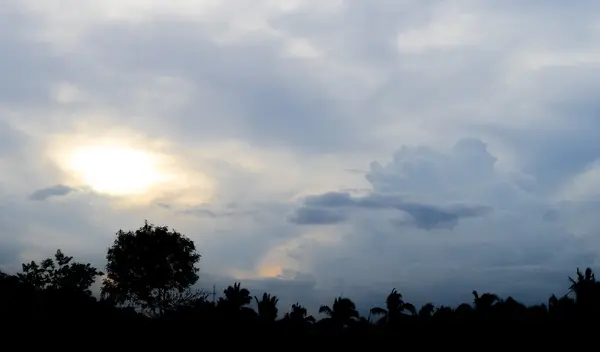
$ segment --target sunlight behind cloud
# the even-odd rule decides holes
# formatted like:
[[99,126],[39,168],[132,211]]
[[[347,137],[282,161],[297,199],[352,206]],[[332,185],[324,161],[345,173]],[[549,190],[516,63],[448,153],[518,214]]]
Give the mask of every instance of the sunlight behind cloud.
[[71,186],[86,189],[118,199],[130,205],[140,205],[155,202],[170,204],[194,205],[203,203],[210,200],[214,192],[214,182],[207,174],[192,169],[184,157],[179,157],[177,151],[170,148],[168,142],[149,139],[124,130],[113,130],[97,136],[86,133],[53,136],[50,141],[49,156],[62,171],[65,178],[62,182]]
[[157,162],[150,154],[143,151],[130,148],[114,147],[84,147],[75,150],[69,158],[68,165],[81,181],[98,192],[113,195],[129,195],[142,194],[153,186],[170,181],[173,177],[162,173]]

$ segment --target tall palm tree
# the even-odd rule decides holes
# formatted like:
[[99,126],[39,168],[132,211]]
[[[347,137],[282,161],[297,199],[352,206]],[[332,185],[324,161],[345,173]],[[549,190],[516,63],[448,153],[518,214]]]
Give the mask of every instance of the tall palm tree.
[[379,323],[389,322],[395,322],[403,316],[406,316],[408,312],[409,315],[416,316],[416,311],[415,307],[411,304],[404,301],[402,295],[395,289],[393,289],[386,299],[386,308],[376,307],[371,309],[370,311],[372,315],[381,315],[382,317],[379,321]]
[[353,301],[347,298],[340,297],[335,299],[333,306],[331,307],[324,305],[319,308],[319,313],[324,314],[336,325],[343,328],[348,326],[354,322],[359,319],[359,314]]
[[291,312],[285,314],[284,318],[295,324],[314,324],[315,322],[314,317],[308,315],[307,309],[302,306],[298,303],[292,305]]
[[277,304],[278,302],[278,298],[265,292],[260,300],[255,296],[254,298],[257,305],[258,315],[261,320],[274,322],[277,318],[278,312]]
[[490,293],[485,293],[480,296],[477,291],[474,290],[472,293],[474,297],[474,308],[477,313],[481,314],[486,315],[490,314],[493,308],[496,304],[502,302],[497,295]]
[[223,291],[225,296],[218,299],[217,306],[222,309],[224,309],[225,314],[239,315],[242,313],[249,313],[252,308],[244,307],[251,303],[252,299],[249,290],[241,287],[240,283],[234,283],[234,286],[230,286]]
[[575,279],[569,277],[569,280],[571,283],[569,290],[575,294],[575,300],[577,304],[585,307],[590,308],[594,301],[598,301],[599,285],[591,268],[587,268],[584,274],[582,274],[578,267],[577,269],[577,278]]

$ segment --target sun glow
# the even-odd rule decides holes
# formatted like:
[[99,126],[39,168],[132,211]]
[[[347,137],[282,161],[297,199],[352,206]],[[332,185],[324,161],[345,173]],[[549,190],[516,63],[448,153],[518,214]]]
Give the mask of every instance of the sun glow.
[[135,195],[144,194],[153,187],[170,180],[168,176],[161,172],[161,168],[156,157],[145,151],[128,147],[109,147],[99,146],[78,148],[73,151],[67,161],[68,167],[81,182],[98,192],[113,195]]

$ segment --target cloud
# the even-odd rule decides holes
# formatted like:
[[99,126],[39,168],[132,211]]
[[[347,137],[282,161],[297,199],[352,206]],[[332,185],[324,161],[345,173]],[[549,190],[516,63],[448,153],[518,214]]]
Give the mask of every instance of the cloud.
[[[562,280],[572,267],[590,265],[596,262],[596,256],[590,246],[590,236],[574,236],[574,228],[561,218],[566,212],[566,208],[546,199],[536,193],[536,177],[513,170],[502,170],[494,167],[498,158],[492,155],[481,140],[470,138],[460,140],[447,152],[420,146],[399,148],[389,163],[372,162],[365,176],[372,186],[372,192],[361,196],[335,191],[304,197],[297,211],[342,211],[347,224],[333,254],[330,246],[311,249],[312,268],[345,268],[327,273],[331,287],[363,295],[375,288],[398,286],[411,297],[422,302],[428,299],[436,301],[441,297],[427,290],[443,290],[448,299],[458,301],[468,299],[466,293],[473,289],[495,290],[504,294],[516,294],[531,302],[540,297],[542,288],[553,292],[560,289]],[[527,281],[526,277],[538,271],[548,273],[537,281]],[[354,283],[351,287],[346,275],[351,272]],[[384,272],[394,278],[388,281],[379,274]],[[371,282],[371,288],[358,284],[358,282]],[[412,287],[415,277],[419,277],[420,284]],[[416,229],[399,226],[411,223]],[[443,234],[445,229],[452,229],[452,234]],[[381,282],[373,281],[374,277],[382,277]],[[462,282],[456,277],[466,277]]]
[[399,196],[393,195],[371,194],[360,197],[351,197],[350,193],[333,192],[307,197],[304,203],[291,218],[291,221],[300,224],[324,224],[335,223],[345,220],[346,217],[327,208],[340,208],[357,207],[369,209],[396,209],[411,216],[413,225],[428,230],[438,228],[445,228],[452,229],[457,225],[460,218],[483,216],[492,209],[486,206],[476,206],[457,204],[446,206],[439,206],[405,201]]
[[[409,222],[420,228],[428,230],[439,228],[453,229],[457,226],[460,219],[483,216],[492,211],[489,205],[462,204],[463,199],[476,200],[461,192],[461,188],[474,186],[473,181],[482,182],[482,187],[489,187],[491,182],[501,182],[494,179],[494,163],[498,159],[488,153],[484,143],[476,139],[462,139],[454,145],[453,153],[448,155],[423,147],[412,149],[405,147],[395,152],[393,162],[383,167],[377,162],[371,162],[370,170],[365,177],[371,183],[374,192],[358,197],[352,197],[349,193],[339,192],[332,192],[307,197],[304,202],[304,206],[298,209],[295,217],[302,217],[304,223],[325,221],[317,214],[321,206],[325,219],[331,219],[330,208],[396,209],[400,211],[400,219],[403,214],[411,216]],[[429,204],[420,200],[409,200],[416,195],[424,200],[435,198],[439,202],[440,192],[453,192],[447,195],[455,204]],[[340,222],[343,218],[339,216],[333,222]],[[397,194],[411,192],[407,197]]]
[[304,206],[295,211],[296,212],[289,217],[289,221],[300,225],[307,224],[333,224],[341,222],[345,220],[345,216],[335,211],[328,209],[324,209],[309,207]]
[[30,199],[37,201],[42,201],[52,197],[56,197],[65,196],[69,194],[78,191],[71,187],[63,185],[56,185],[53,186],[37,190],[30,195]]

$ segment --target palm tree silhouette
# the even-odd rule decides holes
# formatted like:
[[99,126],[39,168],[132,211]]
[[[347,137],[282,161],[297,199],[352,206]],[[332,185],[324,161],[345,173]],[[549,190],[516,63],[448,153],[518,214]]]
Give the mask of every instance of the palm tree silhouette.
[[221,297],[218,301],[217,306],[223,310],[226,315],[240,317],[245,314],[247,315],[254,311],[250,308],[245,306],[251,303],[252,299],[249,290],[241,287],[240,283],[234,283],[234,285],[227,288],[224,291],[225,298]]
[[372,308],[370,311],[372,315],[379,315],[383,316],[379,321],[379,323],[394,323],[402,317],[406,315],[405,312],[408,312],[410,315],[415,316],[417,315],[415,307],[411,304],[403,301],[402,295],[395,289],[393,289],[386,299],[386,309],[379,307]]
[[260,300],[255,296],[254,298],[257,304],[258,316],[261,320],[266,321],[272,322],[277,319],[278,311],[277,305],[278,301],[278,298],[265,292]]
[[472,293],[474,297],[474,308],[476,313],[482,316],[488,316],[491,314],[494,307],[497,303],[501,302],[498,296],[494,294],[490,293],[485,293],[480,296],[477,291],[474,290]]
[[568,277],[571,284],[569,288],[569,293],[574,293],[576,306],[575,308],[578,314],[583,314],[587,316],[595,315],[600,312],[600,283],[596,281],[595,276],[591,268],[587,268],[583,275],[577,267],[577,278],[575,279]]
[[576,280],[570,277],[568,278],[571,283],[569,288],[569,292],[575,293],[575,299],[578,304],[589,304],[593,298],[595,289],[597,285],[594,272],[588,267],[583,275],[577,267],[577,276]]
[[284,318],[288,320],[293,323],[297,323],[300,324],[305,323],[312,324],[316,322],[314,317],[308,315],[307,309],[298,303],[292,305],[291,312],[285,314]]
[[298,303],[292,305],[290,312],[286,313],[284,317],[284,321],[288,322],[294,329],[301,330],[310,326],[316,323],[316,319],[312,316],[308,315],[307,309],[302,306]]
[[335,299],[333,306],[331,307],[324,305],[319,308],[319,314],[325,314],[328,318],[328,319],[338,327],[344,328],[347,327],[355,321],[358,320],[359,315],[355,305],[353,301],[347,298],[340,297]]

